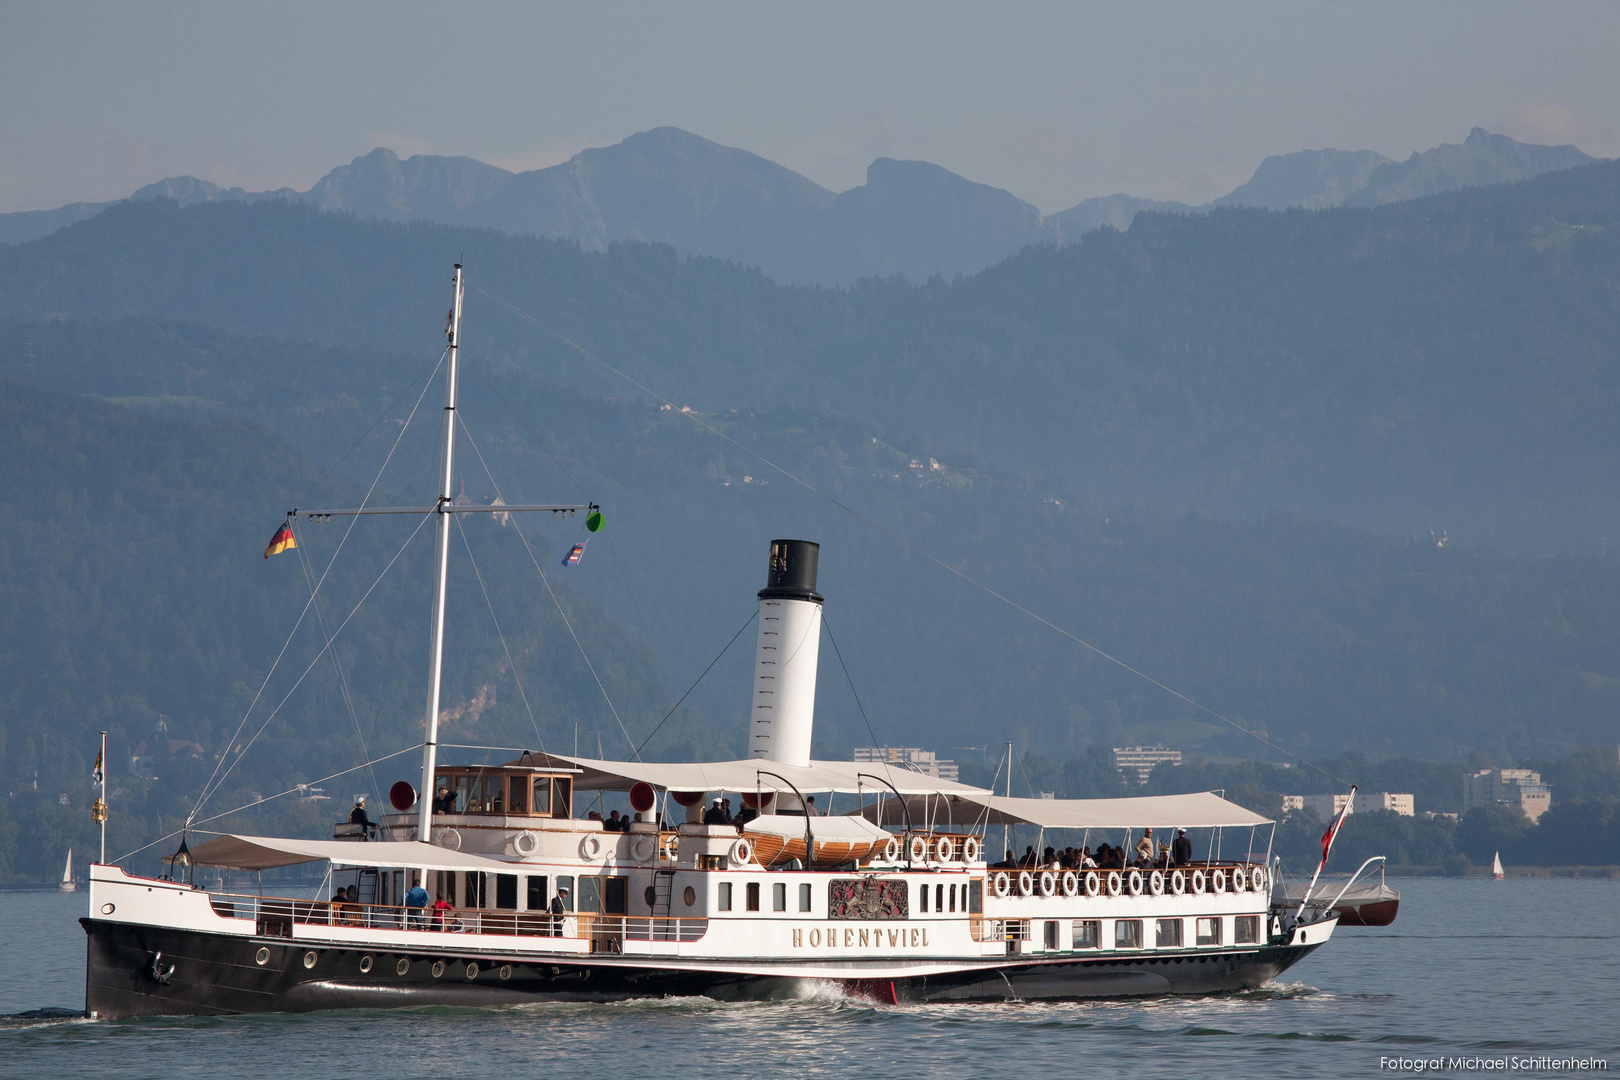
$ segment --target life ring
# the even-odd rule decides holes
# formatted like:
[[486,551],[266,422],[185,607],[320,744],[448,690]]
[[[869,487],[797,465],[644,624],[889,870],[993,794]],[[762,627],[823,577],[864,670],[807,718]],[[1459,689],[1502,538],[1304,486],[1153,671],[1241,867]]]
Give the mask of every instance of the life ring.
[[1170,887],[1173,894],[1179,896],[1184,894],[1187,886],[1186,875],[1183,870],[1177,869],[1170,874]]
[[1086,872],[1084,879],[1084,888],[1087,896],[1092,897],[1096,897],[1101,892],[1101,880],[1099,875],[1095,870]]
[[954,845],[951,838],[942,836],[937,839],[934,846],[935,857],[938,862],[945,863],[950,862],[954,855]]
[[1117,897],[1122,894],[1123,878],[1119,871],[1109,871],[1107,877],[1107,891],[1110,896]]
[[1149,889],[1152,895],[1156,897],[1163,895],[1165,887],[1165,874],[1160,870],[1154,869],[1149,876]]
[[1011,889],[1010,876],[1004,872],[997,872],[992,879],[992,890],[997,897],[1002,898],[1009,896]]
[[663,838],[660,848],[660,857],[664,862],[678,862],[678,837],[671,835]]
[[1224,895],[1227,891],[1228,884],[1226,872],[1221,869],[1215,869],[1211,876],[1211,883],[1215,893],[1219,895]]
[[1065,871],[1062,877],[1062,888],[1063,894],[1067,897],[1074,897],[1078,895],[1079,887],[1079,879],[1073,870]]
[[1029,896],[1033,894],[1035,886],[1035,881],[1033,875],[1028,870],[1020,872],[1018,879],[1018,890],[1020,896]]
[[981,846],[977,837],[969,836],[964,841],[962,847],[962,860],[966,863],[974,863],[980,860]]
[[895,863],[899,861],[901,854],[901,845],[899,840],[891,835],[887,841],[883,850],[883,861],[890,863]]
[[441,830],[435,841],[437,845],[448,850],[457,851],[461,849],[462,837],[458,830],[447,827]]
[[1205,872],[1201,869],[1197,869],[1192,872],[1191,878],[1192,890],[1195,895],[1204,895],[1206,888],[1206,877]]
[[910,862],[926,862],[928,857],[929,849],[928,841],[923,837],[913,835],[908,846],[908,857]]
[[1128,879],[1128,890],[1133,897],[1141,895],[1144,884],[1143,876],[1140,870],[1133,869],[1129,872]]
[[637,862],[646,862],[652,859],[655,848],[652,839],[645,835],[637,837],[632,843],[631,852],[632,858]]
[[749,863],[753,857],[753,847],[747,839],[739,839],[732,844],[728,854],[728,858],[734,867],[740,867]]
[[582,838],[579,847],[580,856],[587,861],[593,861],[601,856],[603,845],[599,836],[591,834]]
[[1242,868],[1237,868],[1232,871],[1231,880],[1232,887],[1235,892],[1240,893],[1246,892],[1248,887],[1248,881],[1247,876]]
[[1051,897],[1056,894],[1058,886],[1058,878],[1056,873],[1052,871],[1044,871],[1040,874],[1039,883],[1040,892],[1043,897]]
[[539,848],[538,837],[531,831],[525,830],[518,833],[513,840],[514,851],[519,855],[525,857],[532,856]]
[[1265,868],[1261,867],[1255,867],[1251,872],[1251,885],[1255,892],[1261,892],[1265,891],[1267,882],[1267,872]]

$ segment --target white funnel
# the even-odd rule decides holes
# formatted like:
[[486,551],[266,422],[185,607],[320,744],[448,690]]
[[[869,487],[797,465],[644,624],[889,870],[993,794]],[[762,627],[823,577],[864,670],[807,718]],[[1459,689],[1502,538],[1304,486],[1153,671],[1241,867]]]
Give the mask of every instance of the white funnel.
[[796,540],[772,541],[768,587],[759,592],[760,608],[749,744],[751,756],[798,766],[809,765],[812,736],[823,597],[815,592],[819,544]]

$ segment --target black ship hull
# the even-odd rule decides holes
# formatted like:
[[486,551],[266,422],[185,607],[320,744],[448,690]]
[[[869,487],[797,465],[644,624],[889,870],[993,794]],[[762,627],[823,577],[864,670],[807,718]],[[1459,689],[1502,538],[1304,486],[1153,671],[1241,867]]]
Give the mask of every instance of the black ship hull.
[[[150,1015],[210,1015],[438,1005],[486,1007],[545,1001],[611,1001],[642,998],[704,996],[718,1000],[771,1000],[800,996],[805,979],[794,975],[751,975],[706,968],[682,969],[641,965],[623,956],[582,958],[562,963],[444,951],[393,952],[345,947],[317,947],[276,937],[244,937],[81,919],[87,933],[86,1014],[104,1020]],[[927,976],[889,977],[874,968],[841,980],[852,992],[884,1002],[991,1002],[1220,993],[1257,987],[1293,965],[1318,946],[1265,946],[1257,951],[1182,956],[1010,958],[995,966]]]

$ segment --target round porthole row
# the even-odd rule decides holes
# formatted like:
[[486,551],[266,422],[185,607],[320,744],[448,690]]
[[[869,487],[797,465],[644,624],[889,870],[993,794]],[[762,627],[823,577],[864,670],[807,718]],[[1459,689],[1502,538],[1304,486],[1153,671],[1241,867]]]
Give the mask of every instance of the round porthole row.
[[686,906],[690,907],[695,904],[696,896],[695,889],[691,886],[687,886],[684,891],[683,898]]
[[445,969],[445,965],[443,961],[436,961],[432,966],[431,971],[432,977],[436,979],[441,977],[444,973]]
[[106,903],[102,905],[101,910],[102,914],[107,915],[113,914],[115,910],[115,905],[112,903]]
[[373,967],[373,958],[368,955],[362,957],[359,963],[359,970],[363,973],[369,973]]
[[502,980],[509,980],[512,974],[512,965],[503,965],[499,970],[499,978]]
[[307,969],[314,969],[318,960],[318,955],[315,951],[311,950],[305,953],[303,957],[303,966]]
[[479,973],[479,969],[477,963],[467,963],[465,971],[467,980],[473,980],[477,978]]
[[405,958],[400,958],[396,964],[396,973],[402,976],[407,974],[409,970],[410,964],[409,960]]
[[261,947],[255,955],[255,961],[257,965],[262,966],[266,965],[270,958],[270,950],[266,947]]

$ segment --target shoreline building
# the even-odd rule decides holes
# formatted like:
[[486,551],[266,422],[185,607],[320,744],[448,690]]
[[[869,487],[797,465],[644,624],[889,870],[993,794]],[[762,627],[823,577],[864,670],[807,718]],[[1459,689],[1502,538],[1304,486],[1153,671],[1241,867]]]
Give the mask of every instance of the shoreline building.
[[881,763],[896,765],[930,777],[954,781],[958,780],[959,770],[957,763],[953,760],[937,758],[935,752],[913,747],[858,747],[853,750],[852,760],[856,762]]
[[1551,804],[1551,786],[1545,783],[1537,772],[1527,769],[1490,769],[1477,772],[1465,778],[1463,790],[1463,814],[1476,807],[1491,804],[1510,804],[1519,806],[1527,819],[1534,824]]
[[1182,753],[1178,750],[1172,750],[1161,745],[1149,747],[1112,747],[1116,768],[1129,778],[1131,773],[1135,773],[1135,783],[1146,784],[1155,766],[1167,762],[1178,766],[1182,764]]
[[[1415,817],[1414,796],[1409,793],[1364,792],[1357,791],[1351,811],[1353,815],[1386,810],[1407,817]],[[1283,795],[1282,811],[1309,809],[1322,821],[1330,821],[1341,811],[1349,797],[1347,793],[1334,793],[1313,795]]]

